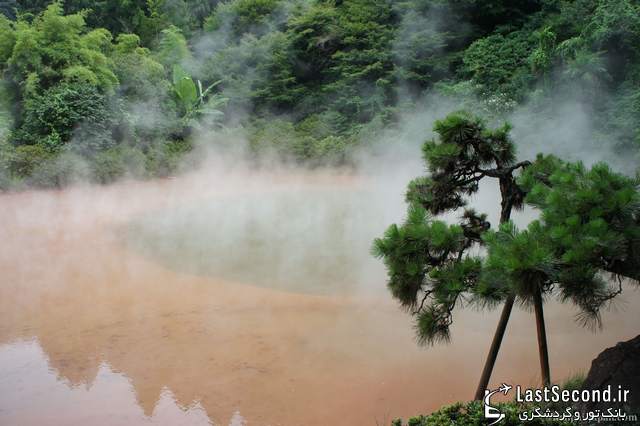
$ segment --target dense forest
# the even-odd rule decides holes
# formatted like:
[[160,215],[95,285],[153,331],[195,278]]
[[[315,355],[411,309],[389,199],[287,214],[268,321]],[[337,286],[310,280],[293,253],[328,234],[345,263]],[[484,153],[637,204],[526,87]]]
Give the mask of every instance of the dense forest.
[[78,179],[107,183],[125,175],[136,177],[165,176],[174,173],[196,142],[208,134],[242,135],[248,140],[251,153],[274,152],[292,161],[315,164],[348,162],[350,150],[371,140],[371,136],[397,124],[400,116],[425,100],[428,93],[451,98],[490,118],[501,118],[520,105],[531,105],[531,114],[557,114],[552,107],[554,99],[572,97],[583,105],[594,125],[593,138],[618,150],[636,152],[640,141],[640,5],[632,0],[542,0],[534,1],[470,0],[228,0],[11,1],[0,1],[0,70],[2,74],[0,117],[0,187],[7,188],[29,185],[60,186]]

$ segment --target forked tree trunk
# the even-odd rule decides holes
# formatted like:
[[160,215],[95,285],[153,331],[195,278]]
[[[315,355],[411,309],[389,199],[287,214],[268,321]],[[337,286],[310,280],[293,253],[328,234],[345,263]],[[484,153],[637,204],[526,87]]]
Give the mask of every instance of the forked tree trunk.
[[475,395],[475,400],[480,400],[484,397],[484,393],[487,388],[497,357],[501,344],[509,319],[513,306],[515,298],[515,295],[510,295],[505,302],[489,351]]
[[543,309],[543,305],[541,292],[538,287],[534,293],[534,306],[536,321],[539,355],[543,386],[550,387],[550,372],[548,352],[546,333]]
[[[487,388],[507,326],[516,296],[512,294],[506,299],[489,351],[475,395],[475,400],[480,400],[484,397],[484,393]],[[510,218],[512,208],[519,192],[512,174],[513,169],[507,173],[501,176],[499,180],[500,191],[502,199],[501,206],[500,224],[507,222]],[[545,354],[546,352],[546,334],[545,336]],[[502,166],[498,164],[499,168]]]

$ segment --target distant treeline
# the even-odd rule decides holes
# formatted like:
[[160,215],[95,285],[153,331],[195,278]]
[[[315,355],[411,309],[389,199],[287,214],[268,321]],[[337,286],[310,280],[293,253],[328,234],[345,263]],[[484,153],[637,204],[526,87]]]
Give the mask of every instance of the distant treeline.
[[77,178],[107,183],[125,174],[140,177],[173,174],[199,135],[208,132],[243,133],[252,151],[270,150],[299,162],[344,162],[349,149],[397,122],[399,116],[414,107],[428,91],[471,103],[486,115],[498,117],[526,103],[542,110],[560,96],[580,101],[593,119],[595,131],[618,149],[635,151],[640,143],[640,4],[631,0],[503,0],[324,0],[116,0],[18,1],[0,1],[0,101],[0,188],[27,185],[61,186]]

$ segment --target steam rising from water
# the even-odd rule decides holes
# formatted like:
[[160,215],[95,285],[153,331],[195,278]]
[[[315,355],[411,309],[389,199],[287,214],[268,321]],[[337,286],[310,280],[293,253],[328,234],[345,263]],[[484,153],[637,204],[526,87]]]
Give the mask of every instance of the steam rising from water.
[[366,254],[374,236],[373,231],[385,227],[382,201],[356,190],[339,188],[333,191],[320,189],[305,189],[289,192],[280,191],[264,194],[249,194],[205,200],[164,211],[147,213],[130,223],[126,233],[131,246],[175,270],[218,277],[247,284],[262,286],[296,292],[331,295],[347,293],[356,286],[364,287],[373,275],[369,272],[382,273],[375,260]]

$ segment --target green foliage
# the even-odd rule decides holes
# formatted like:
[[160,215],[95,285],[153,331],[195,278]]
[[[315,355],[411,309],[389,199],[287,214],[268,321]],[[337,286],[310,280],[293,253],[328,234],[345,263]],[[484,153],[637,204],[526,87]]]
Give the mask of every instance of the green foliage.
[[[392,8],[387,2],[353,1],[344,1],[337,9],[339,18],[337,25],[340,30],[337,41],[339,48],[331,57],[333,61],[327,64],[326,75],[330,80],[323,90],[334,103],[334,109],[361,122],[369,120],[388,103],[392,95],[392,78],[393,66],[391,53],[389,48],[394,36],[393,28],[389,25],[393,18]],[[307,54],[327,47],[316,39],[315,47],[311,49],[307,48]],[[329,32],[329,37],[334,36]]]
[[[418,416],[408,419],[406,423],[401,420],[395,420],[390,424],[393,426],[436,426],[447,425],[474,426],[483,424],[487,421],[484,416],[484,409],[480,401],[472,401],[465,403],[458,402],[454,404],[445,406],[434,412],[426,416]],[[527,409],[527,407],[514,402],[496,403],[496,406],[501,412],[505,414],[505,418],[500,424],[512,426],[522,425],[522,421],[517,417],[521,412]],[[561,421],[546,420],[538,418],[526,424],[538,426],[547,425],[558,425],[563,426],[571,424],[571,422]]]
[[174,26],[170,26],[163,30],[162,30],[156,54],[156,59],[168,69],[170,69],[175,65],[179,65],[191,59],[191,54],[185,38],[181,32],[180,29]]
[[192,146],[188,141],[170,141],[160,144],[155,144],[150,147],[145,154],[145,167],[148,175],[166,177],[180,171],[180,169],[189,163],[185,158],[192,149]]
[[[604,135],[615,141],[615,148],[636,153],[640,144],[640,5],[631,0],[459,1],[421,0],[386,1],[262,0],[69,0],[54,2],[32,0],[0,2],[0,68],[6,106],[0,109],[1,133],[15,143],[40,143],[52,148],[68,143],[71,112],[48,118],[45,124],[25,124],[45,92],[66,85],[93,86],[105,100],[109,111],[98,133],[110,125],[114,144],[126,143],[157,159],[167,140],[185,140],[207,128],[241,124],[249,128],[256,153],[268,147],[295,161],[340,163],[366,132],[395,124],[399,114],[433,88],[465,106],[500,120],[518,105],[531,101],[543,114],[552,114],[556,99],[579,99],[592,120],[595,136]],[[433,149],[433,161],[446,161],[452,145]],[[173,80],[174,65],[183,66],[186,79]],[[433,181],[416,182],[415,194],[427,191]],[[49,99],[60,111],[76,111],[76,104],[65,107]],[[269,122],[272,116],[286,117],[287,125]],[[111,148],[106,139],[91,149]],[[290,142],[276,142],[271,132]],[[473,185],[456,192],[464,195]]]
[[508,97],[518,100],[522,99],[528,86],[533,78],[528,58],[533,54],[533,63],[536,70],[541,68],[548,69],[547,51],[539,48],[534,51],[534,40],[531,33],[524,31],[515,31],[507,34],[494,34],[476,41],[465,50],[463,59],[464,71],[478,87],[479,93],[485,95],[505,92]]
[[109,56],[111,49],[111,34],[103,29],[87,29],[84,12],[64,16],[61,2],[53,2],[41,14],[30,20],[21,14],[17,22],[10,24],[1,17],[0,23],[6,31],[0,31],[1,68],[6,79],[2,87],[7,98],[14,100],[13,117],[4,118],[13,126],[10,139],[17,147],[8,163],[9,175],[14,179],[27,178],[26,183],[41,186],[63,186],[86,174],[83,160],[78,155],[85,155],[114,145],[113,131],[117,120],[118,110],[111,105],[111,97],[118,83]]
[[[488,420],[484,416],[484,408],[482,402],[477,401],[457,402],[453,404],[444,406],[430,414],[417,416],[407,419],[406,423],[399,419],[393,420],[390,426],[429,426],[452,425],[465,425],[472,426],[487,424]],[[502,424],[515,426],[523,424],[518,415],[524,412],[539,409],[543,412],[547,410],[562,412],[567,409],[567,403],[563,402],[538,404],[534,406],[514,401],[495,403],[495,405],[506,417],[499,423]],[[560,390],[580,390],[585,378],[584,374],[579,373],[569,377],[560,385]],[[555,425],[566,426],[575,423],[571,421],[548,419],[538,417],[526,423],[537,426],[548,425]]]
[[[82,11],[89,11],[86,16],[87,24],[91,27],[96,28],[100,27],[105,28],[112,33],[119,33],[127,30],[139,30],[141,21],[144,17],[145,0],[65,0],[61,5],[65,14],[75,14]],[[20,11],[35,15],[39,14],[44,11],[51,2],[48,0],[24,0],[20,2]]]
[[314,165],[320,164],[329,165],[340,165],[345,163],[347,155],[352,148],[356,146],[355,138],[347,136],[335,136],[332,126],[333,122],[332,117],[324,115],[314,115],[297,124],[281,118],[271,117],[267,119],[254,120],[249,128],[249,140],[251,151],[259,155],[274,154],[283,159]]
[[[190,128],[205,122],[209,125],[220,122],[225,99],[211,92],[215,83],[204,90],[200,81],[185,77],[175,91],[165,68],[154,56],[172,66],[169,62],[188,60],[190,54],[185,39],[177,27],[165,26],[155,54],[141,45],[141,38],[135,34],[121,33],[113,44],[110,32],[102,28],[90,29],[86,23],[87,12],[82,10],[65,16],[62,2],[55,2],[46,7],[33,3],[23,6],[43,11],[36,16],[22,14],[16,23],[0,17],[0,68],[5,78],[1,85],[0,126],[2,139],[9,138],[15,150],[9,144],[2,162],[3,186],[16,179],[40,186],[57,186],[91,174],[100,182],[108,182],[121,175],[144,176],[147,168],[165,174],[176,168],[183,150],[171,150],[165,140],[186,137]],[[181,97],[186,87],[195,90],[195,97]],[[145,7],[161,9],[163,2],[149,2]],[[64,7],[73,9],[81,2],[70,2]],[[136,166],[128,163],[127,156],[135,160]],[[125,143],[136,148],[126,148]]]
[[194,80],[186,73],[182,67],[178,65],[174,65],[173,70],[173,88],[176,95],[181,104],[183,112],[183,118],[185,125],[189,125],[196,124],[195,120],[198,116],[207,115],[209,119],[207,124],[211,125],[219,122],[223,115],[221,109],[228,100],[221,95],[212,93],[212,89],[220,83],[220,81],[211,84],[203,90],[202,84],[200,80]]
[[[462,227],[457,225],[448,225],[441,221],[431,221],[424,207],[413,203],[409,208],[406,221],[402,226],[393,225],[388,228],[383,238],[375,240],[373,250],[375,256],[383,258],[390,273],[388,285],[394,297],[398,299],[402,305],[410,309],[416,308],[420,302],[419,295],[428,276],[433,282],[429,291],[433,292],[438,305],[447,305],[450,294],[444,289],[459,292],[465,291],[465,274],[474,275],[474,259],[457,262],[457,254],[464,250],[466,243]],[[441,322],[436,317],[438,306],[434,306],[434,310],[419,318],[419,336],[424,339],[448,339],[448,318]],[[454,278],[451,282],[447,278]]]
[[274,22],[277,14],[284,12],[280,9],[284,2],[281,0],[233,0],[231,1],[218,3],[213,14],[204,22],[204,28],[209,31],[214,31],[223,29],[230,32],[234,38],[239,38],[245,34],[250,33],[257,35],[263,35],[269,31],[272,22]]
[[136,141],[137,145],[145,145],[153,141],[163,141],[168,134],[176,134],[180,131],[181,125],[171,83],[166,76],[166,71],[162,64],[154,59],[149,49],[140,46],[140,38],[134,34],[120,34],[113,49],[112,58],[117,76],[120,82],[118,93],[121,100],[121,106],[125,113],[121,131],[124,139]]
[[39,163],[35,169],[31,172],[26,181],[29,185],[48,188],[61,188],[77,182],[85,182],[90,178],[88,167],[84,159],[79,155],[70,151],[63,151],[57,155],[53,155],[45,160]]
[[110,44],[111,35],[103,29],[87,31],[84,13],[80,13],[64,16],[61,3],[54,2],[30,23],[20,19],[15,25],[14,35],[15,39],[11,53],[3,64],[6,68],[5,74],[9,79],[22,87],[22,95],[28,98],[39,94],[63,81],[71,83],[88,83],[107,93],[112,92],[118,81],[111,68],[111,64],[105,53]]
[[[602,276],[603,271],[638,282],[640,266],[640,203],[639,180],[615,173],[606,164],[597,164],[589,170],[580,163],[568,163],[552,156],[539,156],[533,164],[526,162],[516,163],[508,125],[494,130],[486,129],[482,121],[459,111],[436,123],[434,129],[439,139],[424,142],[423,155],[430,175],[410,181],[407,193],[408,211],[406,221],[400,225],[391,225],[382,237],[374,241],[373,254],[383,259],[388,271],[388,286],[393,296],[414,315],[419,343],[447,342],[454,308],[464,302],[491,307],[511,294],[524,304],[531,304],[540,292],[556,295],[563,301],[571,301],[581,309],[579,319],[586,324],[599,323],[599,311],[623,291],[621,285],[613,285]],[[459,224],[449,225],[430,216],[451,212],[461,212],[469,196],[477,192],[480,179],[497,178],[500,185],[501,224],[497,231],[490,231],[486,216],[465,209]],[[540,218],[531,222],[525,230],[519,230],[509,221],[511,209],[522,207],[523,202],[539,210]],[[481,257],[470,254],[470,248],[482,246],[485,254]],[[517,169],[524,169],[519,178],[512,175]]]
[[13,122],[10,109],[11,109],[11,98],[9,94],[6,86],[4,82],[0,81],[0,143],[4,142],[8,139]]
[[[506,124],[500,129],[487,130],[483,121],[464,112],[449,114],[444,120],[435,121],[434,130],[439,135],[439,140],[427,141],[423,146],[423,156],[431,173],[431,177],[418,178],[410,183],[406,200],[411,203],[419,203],[432,213],[438,214],[465,206],[464,197],[477,192],[479,180],[485,176],[481,169],[488,166],[505,167],[511,166],[515,158],[514,146],[508,135],[510,127]],[[514,199],[517,208],[521,203],[521,199]]]
[[0,143],[0,189],[20,188],[24,185],[43,187],[63,187],[78,181],[86,181],[89,177],[87,165],[82,157],[68,150],[64,150],[54,154],[41,145],[25,145],[14,148]]
[[[269,99],[274,105],[290,104],[299,94],[292,89],[293,83],[286,75],[279,74],[275,70],[277,64],[287,60],[285,54],[287,47],[285,35],[280,32],[273,32],[259,38],[249,34],[244,37],[237,43],[230,44],[215,52],[205,64],[205,74],[203,78],[207,81],[217,81],[222,80],[221,87],[225,97],[229,98],[231,109],[237,109],[244,110],[251,109],[254,103],[260,104],[267,93],[272,93],[271,88],[277,86],[279,90],[272,92],[279,96]],[[286,64],[283,68],[287,72]]]
[[[72,14],[88,9],[87,24],[92,27],[103,27],[115,34],[136,32],[147,46],[152,45],[161,30],[172,24],[178,27],[187,34],[201,26],[205,18],[209,15],[219,0],[77,0],[65,0],[63,5],[65,14]],[[20,4],[19,11],[36,15],[42,12],[50,2],[41,0],[22,0]]]
[[[393,421],[391,426],[436,426],[447,425],[474,426],[484,424],[488,421],[484,418],[484,410],[480,401],[471,401],[466,403],[460,402],[445,406],[434,412],[428,415],[423,415],[409,418],[406,423],[399,419]],[[504,403],[496,403],[496,407],[505,415],[505,419],[499,424],[510,426],[517,426],[523,424],[519,418],[519,414],[528,409],[526,405],[519,404],[515,402],[506,402]],[[572,422],[548,420],[538,418],[526,423],[533,426],[552,425],[558,425],[563,426],[571,424]]]
[[103,151],[95,155],[92,162],[92,168],[93,178],[96,182],[103,183],[110,183],[126,175],[139,178],[146,176],[146,169],[145,164],[146,162],[145,155],[138,149],[125,146],[119,146]]
[[174,65],[173,70],[173,85],[175,93],[178,97],[186,111],[192,110],[198,100],[198,94],[196,84],[190,76],[178,65]]
[[55,150],[74,139],[74,148],[80,151],[91,152],[105,149],[115,144],[112,134],[112,130],[115,120],[109,107],[107,98],[92,85],[87,83],[77,84],[61,83],[27,100],[24,107],[24,120],[22,124],[13,134],[14,143],[21,145],[28,144],[38,144],[46,147],[50,150]]
[[496,292],[516,294],[523,303],[532,305],[534,296],[539,289],[548,290],[552,280],[558,273],[559,263],[546,239],[545,230],[541,229],[536,222],[527,229],[519,232],[510,221],[501,225],[497,232],[490,231],[482,236],[488,253],[478,287],[478,293],[484,297],[495,298]]
[[603,278],[603,271],[638,282],[640,261],[640,227],[637,222],[640,205],[639,181],[613,172],[604,164],[597,164],[589,170],[580,163],[565,163],[554,157],[539,156],[536,162],[524,171],[519,183],[527,194],[525,202],[541,211],[541,219],[532,221],[525,230],[518,231],[511,222],[504,223],[497,232],[489,231],[482,236],[487,252],[476,294],[492,299],[497,292],[513,293],[525,304],[532,303],[534,294],[539,291],[556,294],[562,301],[571,301],[581,309],[578,319],[586,324],[600,324],[600,310],[621,293],[622,287]]
[[614,172],[605,163],[598,163],[588,170],[582,163],[565,163],[553,157],[540,156],[531,168],[523,174],[521,183],[527,192],[526,202],[541,210],[541,219],[529,224],[529,232],[541,235],[538,239],[548,246],[560,266],[557,272],[547,274],[549,283],[556,283],[562,299],[571,301],[580,307],[582,312],[580,319],[586,322],[595,321],[598,325],[600,309],[621,292],[621,286],[613,286],[601,276],[602,270],[620,277],[630,278],[637,283],[640,278],[640,227],[637,220],[640,213],[640,195],[638,191],[639,181]]
[[4,68],[7,60],[11,57],[16,40],[16,37],[13,23],[3,15],[0,15],[0,64],[2,65],[0,69]]
[[[274,109],[294,109],[299,118],[327,110],[335,111],[359,122],[369,120],[388,103],[392,96],[393,65],[391,47],[394,31],[390,24],[393,19],[392,9],[387,3],[350,0],[337,5],[330,2],[313,2],[303,7],[282,2],[251,2],[237,1],[221,4],[206,27],[224,40],[227,29],[216,22],[224,22],[232,26],[232,35],[226,47],[220,50],[212,60],[210,80],[222,79],[225,93],[239,94],[256,105],[259,111]],[[224,13],[234,17],[221,18]],[[226,93],[227,86],[233,91]]]
[[15,148],[0,137],[0,190],[4,190],[9,189],[13,186],[14,182],[10,168],[11,162],[13,161],[13,157],[15,153]]
[[15,19],[16,12],[18,6],[16,0],[2,0],[0,3],[0,17],[5,17],[9,19]]
[[40,145],[25,145],[16,147],[14,152],[10,152],[6,149],[2,154],[11,156],[8,159],[8,169],[11,174],[21,177],[29,176],[37,169],[40,164],[44,164],[52,155],[46,148]]
[[514,164],[515,157],[514,148],[508,134],[509,125],[493,130],[487,129],[481,120],[462,112],[456,112],[435,123],[434,129],[438,136],[437,140],[427,141],[423,146],[423,156],[431,175],[413,180],[409,185],[407,193],[408,211],[406,220],[401,226],[391,225],[382,237],[374,241],[373,254],[383,259],[388,271],[388,286],[393,296],[415,316],[418,340],[421,344],[449,340],[449,328],[453,319],[453,311],[457,304],[466,302],[489,304],[501,299],[509,290],[503,283],[491,288],[478,282],[484,270],[482,259],[470,253],[471,248],[484,243],[484,236],[489,228],[485,215],[468,209],[464,211],[459,224],[449,225],[430,216],[463,209],[466,203],[466,197],[478,191],[478,182],[485,177],[498,178],[502,189],[503,221],[507,220],[512,207],[520,207],[523,195],[518,191],[512,176],[513,171],[527,164]]
[[457,43],[459,35],[434,18],[440,12],[437,8],[443,6],[434,4],[424,8],[426,2],[414,1],[404,1],[393,6],[400,20],[400,24],[395,35],[393,55],[396,69],[395,74],[400,81],[408,85],[418,93],[423,89],[431,86],[434,82],[448,77],[453,66],[459,55],[450,48]]
[[546,27],[540,31],[535,33],[538,39],[538,47],[531,53],[530,60],[533,72],[540,75],[543,75],[549,72],[553,62],[556,38],[555,33],[548,27]]
[[165,76],[165,68],[153,58],[149,50],[140,46],[140,38],[134,34],[121,34],[117,38],[111,57],[113,61],[116,74],[120,83],[119,92],[126,100],[144,102],[153,99],[163,99],[169,91],[169,83]]
[[635,2],[628,0],[616,0],[612,1],[603,1],[599,2],[589,24],[584,28],[583,32],[594,45],[596,48],[605,50],[612,53],[622,53],[627,55],[626,58],[630,59],[640,53],[640,5]]
[[606,129],[610,132],[614,133],[618,141],[618,148],[623,151],[629,151],[634,152],[640,145],[640,90],[636,90],[640,85],[640,66],[633,76],[632,75],[618,88],[610,104],[609,110],[605,113],[607,126]]

